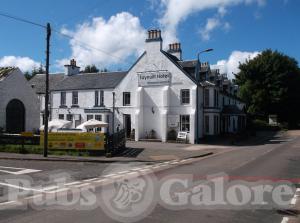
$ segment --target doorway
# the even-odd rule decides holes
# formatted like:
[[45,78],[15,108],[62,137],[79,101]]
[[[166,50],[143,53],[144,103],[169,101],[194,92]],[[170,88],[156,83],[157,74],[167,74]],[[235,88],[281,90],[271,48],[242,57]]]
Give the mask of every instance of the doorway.
[[9,133],[20,133],[25,131],[25,109],[24,105],[21,101],[17,99],[13,99],[7,104],[6,111],[6,131]]
[[130,138],[131,134],[131,115],[127,114],[124,114],[124,126],[126,137],[126,138]]

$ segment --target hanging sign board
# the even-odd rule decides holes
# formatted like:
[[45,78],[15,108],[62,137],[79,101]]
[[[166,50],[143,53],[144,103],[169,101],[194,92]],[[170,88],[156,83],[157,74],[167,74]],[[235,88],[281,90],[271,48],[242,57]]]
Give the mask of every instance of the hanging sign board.
[[158,70],[156,71],[150,71],[142,72],[138,72],[138,83],[140,87],[146,86],[161,85],[169,85],[171,80],[171,73],[167,71]]

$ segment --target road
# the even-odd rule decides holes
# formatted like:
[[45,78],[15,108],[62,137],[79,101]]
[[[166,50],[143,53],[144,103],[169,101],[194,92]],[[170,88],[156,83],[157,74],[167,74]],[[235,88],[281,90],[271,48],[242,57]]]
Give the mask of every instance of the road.
[[[52,187],[54,182],[48,177],[62,172],[69,176],[63,186],[68,188],[76,186],[83,189],[90,186],[95,187],[95,195],[98,201],[97,205],[89,207],[85,210],[55,208],[51,210],[30,205],[24,206],[24,200],[28,199],[26,204],[30,203],[34,197],[34,191],[30,191],[20,198],[23,203],[19,206],[4,200],[0,204],[0,222],[76,222],[116,222],[117,219],[129,222],[136,219],[140,222],[258,222],[300,222],[298,215],[293,216],[279,208],[272,207],[263,209],[259,206],[242,207],[238,208],[228,204],[221,206],[213,206],[209,209],[205,208],[196,208],[192,206],[180,206],[181,210],[174,210],[176,207],[166,207],[164,202],[153,201],[152,197],[166,196],[165,192],[160,194],[161,184],[154,184],[155,190],[151,191],[151,180],[161,181],[167,177],[176,176],[182,180],[191,173],[194,180],[203,180],[208,176],[226,174],[231,181],[238,180],[254,183],[258,181],[278,182],[282,179],[287,179],[292,182],[295,190],[292,195],[287,196],[288,202],[297,197],[296,187],[299,187],[300,169],[300,133],[295,133],[275,139],[261,145],[239,147],[224,151],[208,157],[172,161],[174,162],[156,163],[120,164],[72,163],[32,161],[1,161],[0,172],[0,184],[7,178],[19,178],[24,174],[15,174],[19,171],[23,171],[31,178],[33,188],[38,185],[44,185],[39,193],[58,192],[59,188]],[[140,216],[133,218],[127,217],[125,212],[120,213],[120,217],[104,205],[113,185],[121,178],[135,179],[138,174],[148,183],[142,195],[144,199],[139,203],[135,203],[138,199],[131,197],[132,203],[142,210]],[[175,187],[170,189],[170,193],[187,191],[194,187],[185,187],[179,184],[179,189]],[[11,186],[2,184],[2,195],[6,194]],[[271,198],[267,195],[265,200],[269,202]],[[63,192],[57,196],[63,196]]]

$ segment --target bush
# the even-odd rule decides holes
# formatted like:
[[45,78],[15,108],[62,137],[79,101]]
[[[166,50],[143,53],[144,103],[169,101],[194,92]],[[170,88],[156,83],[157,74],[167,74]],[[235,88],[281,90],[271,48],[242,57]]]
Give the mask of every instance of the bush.
[[177,136],[177,132],[173,129],[169,131],[167,135],[169,141],[170,140],[176,140]]
[[251,125],[254,131],[255,130],[270,130],[275,131],[280,130],[280,127],[276,126],[273,126],[269,125],[267,121],[259,119],[256,119],[252,121],[252,125]]

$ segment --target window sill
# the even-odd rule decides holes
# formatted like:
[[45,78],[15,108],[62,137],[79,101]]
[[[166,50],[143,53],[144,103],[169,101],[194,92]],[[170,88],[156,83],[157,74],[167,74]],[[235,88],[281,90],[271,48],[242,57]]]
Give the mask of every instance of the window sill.
[[60,105],[59,108],[67,108],[67,106],[65,105]]
[[71,108],[79,108],[79,105],[71,105]]

